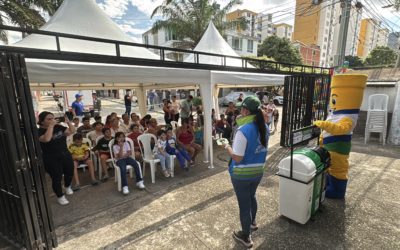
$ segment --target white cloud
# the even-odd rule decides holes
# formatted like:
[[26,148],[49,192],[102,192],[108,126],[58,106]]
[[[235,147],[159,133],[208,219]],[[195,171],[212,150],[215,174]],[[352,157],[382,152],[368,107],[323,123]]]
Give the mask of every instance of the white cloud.
[[127,12],[128,8],[128,4],[129,4],[128,0],[104,0],[104,3],[100,3],[98,4],[100,8],[101,8],[112,18],[116,18],[121,17]]
[[124,24],[118,24],[119,27],[126,33],[130,33],[134,35],[139,35],[141,36],[145,31],[146,33],[147,29],[134,28],[134,24],[122,23]]
[[139,11],[140,11],[146,14],[146,15],[150,16],[155,8],[163,3],[163,0],[131,0],[131,4],[137,7]]

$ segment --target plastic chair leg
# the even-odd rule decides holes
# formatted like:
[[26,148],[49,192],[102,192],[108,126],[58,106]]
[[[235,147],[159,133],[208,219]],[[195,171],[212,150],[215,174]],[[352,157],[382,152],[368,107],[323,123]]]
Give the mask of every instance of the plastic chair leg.
[[114,179],[116,183],[118,180],[117,178],[118,174],[118,169],[117,171],[118,167],[114,167]]
[[144,178],[145,174],[146,162],[143,161],[143,171],[142,172]]
[[121,178],[120,169],[116,167],[117,171],[116,172],[117,175],[115,179],[117,180],[117,184],[118,190],[120,193],[122,189],[121,185],[122,187],[122,182]]
[[174,177],[174,156],[169,156],[170,163],[171,173],[171,177]]
[[129,170],[130,178],[133,179],[134,175],[133,171],[133,167],[132,166]]
[[155,182],[155,163],[156,162],[152,161],[150,162],[151,174],[152,183],[154,184]]

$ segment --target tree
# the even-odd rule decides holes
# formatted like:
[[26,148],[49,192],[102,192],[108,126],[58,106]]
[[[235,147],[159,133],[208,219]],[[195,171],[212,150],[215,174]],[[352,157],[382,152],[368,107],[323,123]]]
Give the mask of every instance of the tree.
[[243,3],[242,0],[229,0],[227,4],[221,10],[221,6],[214,1],[208,0],[165,0],[163,4],[155,8],[151,16],[152,18],[160,14],[165,19],[156,21],[153,26],[153,32],[156,32],[161,29],[173,32],[176,36],[177,40],[185,41],[192,49],[200,40],[210,21],[212,21],[222,35],[226,29],[239,27],[243,29],[246,27],[247,23],[244,18],[229,22],[224,21],[225,16],[233,6]]
[[276,36],[271,36],[266,38],[260,46],[259,44],[258,52],[258,56],[266,56],[275,60],[275,61],[283,63],[302,64],[302,60],[301,56],[299,52],[291,43],[289,39],[285,38],[280,38]]
[[382,46],[378,46],[372,50],[364,62],[368,65],[385,65],[394,64],[396,60],[396,52],[388,47]]
[[351,68],[356,67],[360,67],[364,66],[364,64],[362,60],[362,59],[357,56],[354,56],[348,55],[346,56],[345,57],[345,61],[348,61],[349,63],[349,67]]
[[[3,25],[7,23],[13,24],[23,28],[29,28],[36,29],[43,25],[45,22],[44,18],[40,15],[40,10],[42,10],[50,14],[50,15],[54,14],[57,9],[62,2],[62,0],[0,0],[0,24]],[[8,43],[7,34],[4,30],[0,30],[0,40],[6,43]]]

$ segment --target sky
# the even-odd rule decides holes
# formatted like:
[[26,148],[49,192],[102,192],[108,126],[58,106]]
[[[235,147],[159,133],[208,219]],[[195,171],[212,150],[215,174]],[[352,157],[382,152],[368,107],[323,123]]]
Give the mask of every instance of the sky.
[[[124,31],[136,42],[142,43],[141,35],[146,31],[149,30],[156,19],[162,17],[156,17],[152,19],[150,17],[155,8],[164,2],[164,0],[96,0],[100,8],[104,10],[121,28]],[[242,0],[243,4],[234,7],[232,10],[238,9],[247,9],[259,13],[273,13],[273,21],[278,23],[283,22],[293,25],[294,21],[295,0]],[[360,0],[361,2],[374,3],[373,8],[386,18],[390,20],[388,23],[392,28],[393,31],[400,31],[400,13],[396,13],[392,10],[390,8],[382,9],[382,5],[385,0]],[[10,44],[20,39],[20,35],[11,34],[10,39]],[[227,0],[215,0],[223,6],[229,1]]]

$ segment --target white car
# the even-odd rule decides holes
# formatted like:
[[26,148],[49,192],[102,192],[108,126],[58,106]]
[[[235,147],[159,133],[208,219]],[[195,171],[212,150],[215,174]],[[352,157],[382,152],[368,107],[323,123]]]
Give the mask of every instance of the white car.
[[236,103],[238,98],[240,94],[243,94],[245,98],[249,96],[253,96],[257,95],[253,92],[232,92],[227,95],[219,99],[219,105],[226,106],[228,106],[229,102],[231,102]]
[[283,105],[284,100],[283,96],[275,96],[273,99],[274,104],[277,105]]

